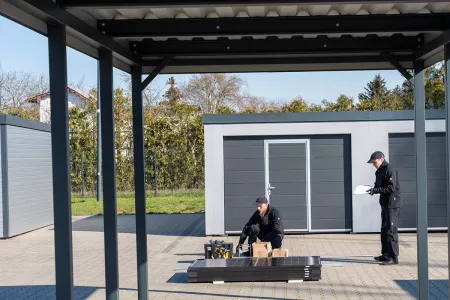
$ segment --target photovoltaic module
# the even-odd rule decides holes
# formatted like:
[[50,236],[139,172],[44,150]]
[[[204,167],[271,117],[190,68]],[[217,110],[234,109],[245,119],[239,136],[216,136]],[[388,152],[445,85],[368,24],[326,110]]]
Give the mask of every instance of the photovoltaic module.
[[248,281],[252,282],[261,281],[284,281],[293,280],[316,281],[321,279],[321,261],[319,256],[294,256],[292,257],[277,257],[259,258],[255,257],[222,259],[203,259],[197,260],[187,269],[188,277],[188,282],[211,282],[215,281],[234,282],[239,282]]

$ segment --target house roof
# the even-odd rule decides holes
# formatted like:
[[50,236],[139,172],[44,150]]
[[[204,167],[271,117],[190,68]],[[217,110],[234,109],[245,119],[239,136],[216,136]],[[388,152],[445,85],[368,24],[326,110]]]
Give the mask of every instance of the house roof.
[[[80,97],[85,100],[89,98],[90,97],[90,93],[87,91],[82,89],[76,88],[72,88],[68,87],[68,92],[71,93],[72,93]],[[51,93],[50,92],[46,92],[41,94],[40,94],[27,99],[25,100],[28,102],[34,103],[38,103],[42,98],[47,96]]]
[[131,66],[142,66],[145,74],[158,68],[164,62],[168,63],[161,70],[161,74],[217,72],[263,72],[341,70],[375,70],[413,67],[412,62],[418,59],[423,60],[425,68],[443,59],[443,45],[450,41],[450,1],[443,0],[420,2],[416,0],[391,1],[387,0],[327,0],[285,0],[279,1],[257,0],[248,1],[236,0],[58,0],[56,4],[52,1],[32,0],[5,1],[1,13],[39,32],[46,34],[46,21],[56,21],[67,25],[67,45],[98,59],[99,49],[107,48],[114,52],[114,66],[130,73]]

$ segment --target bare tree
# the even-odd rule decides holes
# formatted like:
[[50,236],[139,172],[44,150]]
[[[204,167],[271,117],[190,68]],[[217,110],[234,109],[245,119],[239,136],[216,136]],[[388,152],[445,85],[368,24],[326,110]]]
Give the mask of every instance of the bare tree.
[[187,84],[183,89],[183,93],[186,99],[189,103],[200,107],[202,113],[216,113],[219,107],[224,107],[233,109],[237,109],[241,107],[243,102],[243,96],[241,90],[246,83],[243,79],[236,75],[218,74],[202,74],[192,76]]
[[280,112],[282,108],[285,103],[280,100],[265,100],[264,98],[251,95],[244,95],[242,103],[240,107],[240,111],[244,113],[259,113],[276,112]]
[[0,109],[1,113],[20,116],[26,118],[31,118],[36,119],[37,106],[26,100],[32,97],[47,92],[49,88],[49,84],[47,78],[43,75],[39,75],[37,76],[31,73],[12,71],[5,72],[0,66]]
[[[151,107],[157,105],[162,99],[163,92],[164,88],[160,88],[155,86],[152,86],[152,84],[149,84],[142,92],[143,92],[142,97],[143,95],[143,103],[144,107]],[[121,73],[122,78],[126,84],[128,93],[131,93],[132,87],[131,77],[130,75],[125,73]]]

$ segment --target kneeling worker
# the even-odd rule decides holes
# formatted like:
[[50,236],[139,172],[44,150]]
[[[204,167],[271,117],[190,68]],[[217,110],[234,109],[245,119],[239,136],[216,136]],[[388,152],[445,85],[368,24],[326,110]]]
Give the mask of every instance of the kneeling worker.
[[[270,242],[273,249],[281,248],[284,235],[284,228],[281,215],[278,209],[269,204],[268,200],[264,197],[260,197],[256,199],[257,209],[244,227],[240,236],[239,243],[236,249],[237,253],[239,248],[244,242],[248,236],[248,243],[252,244],[257,241],[257,238],[264,242]],[[248,255],[251,253],[247,252],[243,255]]]

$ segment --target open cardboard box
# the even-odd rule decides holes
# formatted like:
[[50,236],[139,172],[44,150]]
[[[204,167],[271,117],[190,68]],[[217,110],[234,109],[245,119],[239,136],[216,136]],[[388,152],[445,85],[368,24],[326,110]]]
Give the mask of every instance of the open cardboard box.
[[272,250],[272,257],[288,257],[288,249],[278,248],[280,249],[276,249]]
[[253,256],[254,257],[267,257],[271,256],[272,250],[271,243],[269,242],[256,242],[252,244]]

